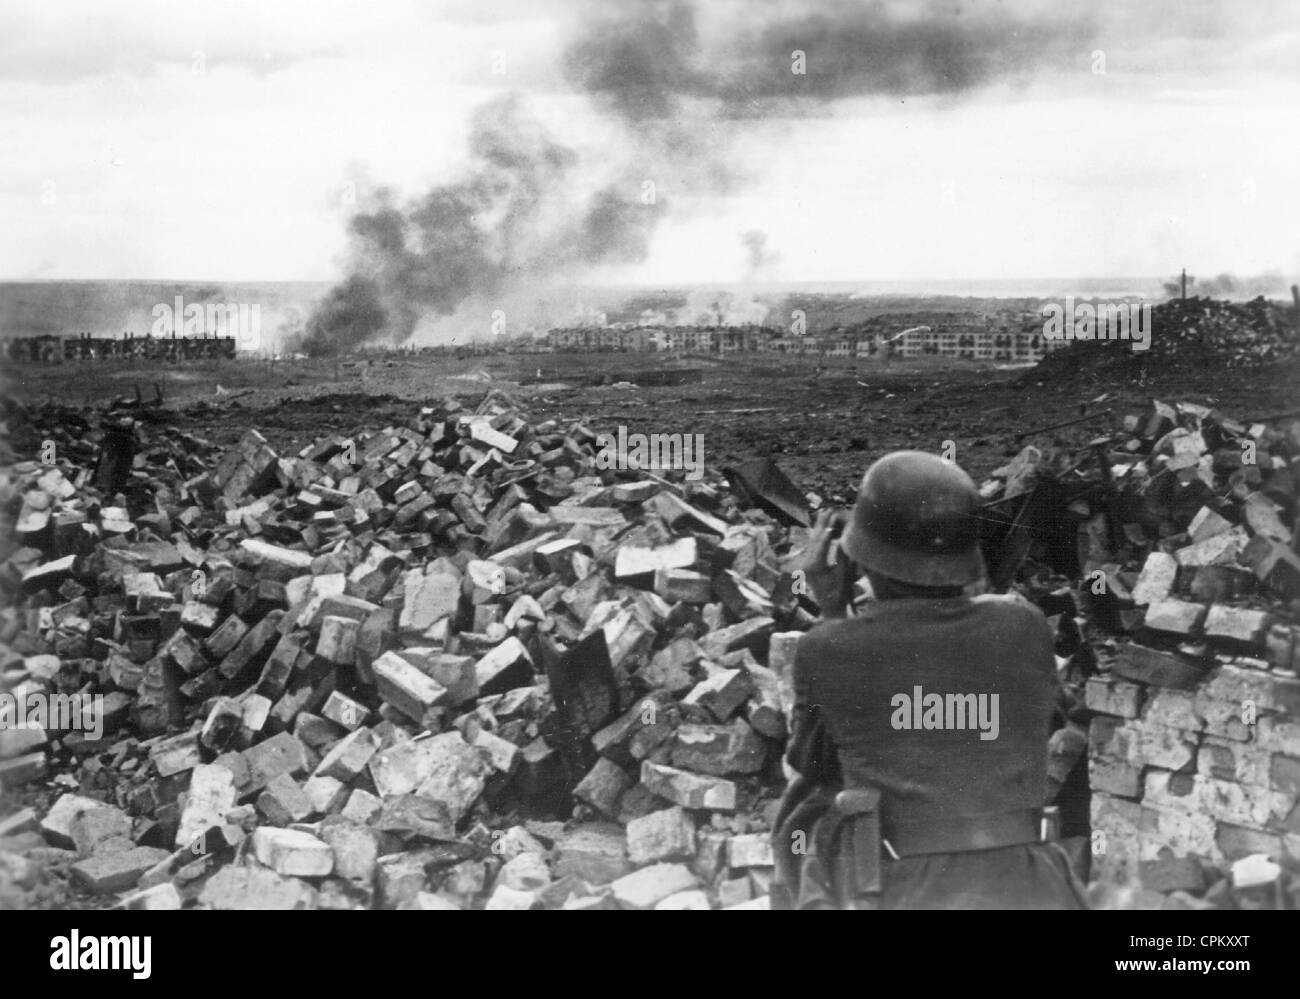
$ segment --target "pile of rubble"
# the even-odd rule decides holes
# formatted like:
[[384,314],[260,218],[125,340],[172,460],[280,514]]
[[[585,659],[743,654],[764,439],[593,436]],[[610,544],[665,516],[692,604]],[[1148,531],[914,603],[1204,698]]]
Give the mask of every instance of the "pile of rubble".
[[1257,368],[1300,359],[1300,324],[1294,310],[1260,297],[1245,303],[1194,297],[1167,301],[1151,308],[1151,340],[1148,350],[1131,350],[1131,343],[1101,339],[1073,341],[1068,350],[1050,352],[1034,369],[1034,378],[1077,377],[1080,367],[1100,373],[1119,373],[1155,365],[1163,370],[1202,367]]
[[[780,788],[788,673],[798,632],[810,623],[782,563],[801,534],[788,480],[763,467],[731,478],[678,483],[639,471],[595,474],[595,436],[581,425],[530,424],[511,400],[493,392],[470,410],[451,400],[367,437],[326,439],[284,458],[253,430],[224,455],[167,427],[138,428],[140,445],[120,494],[103,494],[98,429],[76,424],[32,460],[7,468],[0,495],[9,524],[0,581],[0,687],[18,705],[45,698],[86,705],[79,726],[61,730],[50,723],[0,729],[0,778],[12,803],[0,818],[0,894],[10,906],[114,903],[145,908],[765,908],[773,861],[767,831]],[[50,894],[65,875],[74,895]]]
[[[1084,706],[1053,740],[1065,768],[1087,747],[1091,806],[1092,871],[1103,905],[1196,908],[1246,904],[1293,908],[1300,904],[1300,562],[1296,548],[1300,421],[1246,426],[1203,406],[1154,402],[1147,413],[1127,418],[1120,434],[1098,438],[1083,456],[1025,448],[985,486],[991,508],[1016,507],[1003,552],[1018,574],[1043,580],[1030,594],[1057,622],[1065,671],[1082,689]],[[1040,541],[1063,519],[1077,531],[1076,565],[1054,564]]]
[[[21,439],[37,458],[8,467],[0,480],[0,703],[85,705],[79,724],[0,725],[0,906],[118,905],[133,908],[765,908],[773,869],[769,831],[780,792],[794,647],[813,619],[790,568],[806,538],[807,500],[772,464],[761,462],[692,481],[596,463],[596,436],[582,424],[532,423],[509,397],[490,392],[470,408],[450,399],[369,436],[325,438],[286,458],[253,430],[225,453],[164,423],[133,424],[134,457],[106,472],[107,443],[122,421],[98,428],[83,414],[55,413]],[[1300,560],[1294,550],[1300,423],[1245,426],[1203,406],[1157,404],[1076,454],[1026,447],[984,485],[985,548],[995,584],[1027,594],[1057,627],[1061,673],[1079,700],[1050,746],[1050,772],[1067,812],[1072,794],[1100,905],[1183,906],[1295,905],[1300,851]]]

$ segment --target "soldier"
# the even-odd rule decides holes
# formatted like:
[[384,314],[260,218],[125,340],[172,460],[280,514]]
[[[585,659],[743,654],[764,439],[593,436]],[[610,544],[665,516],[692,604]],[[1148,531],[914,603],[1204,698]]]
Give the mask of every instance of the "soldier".
[[[825,620],[800,639],[794,667],[795,704],[787,762],[791,777],[773,834],[777,866],[772,898],[773,908],[1086,908],[1085,898],[1055,837],[1047,796],[1047,744],[1059,694],[1052,632],[1041,611],[1013,597],[983,594],[985,569],[978,543],[977,490],[964,471],[934,455],[905,450],[874,462],[863,480],[852,518],[823,513],[810,540],[804,571]],[[864,573],[874,596],[853,614],[852,591],[859,572]]]

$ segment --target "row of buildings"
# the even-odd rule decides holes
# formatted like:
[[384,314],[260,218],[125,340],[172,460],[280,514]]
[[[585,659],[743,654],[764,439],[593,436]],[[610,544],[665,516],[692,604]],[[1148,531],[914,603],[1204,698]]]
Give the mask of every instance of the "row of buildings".
[[50,335],[0,338],[0,357],[10,362],[54,364],[66,362],[114,359],[138,359],[180,361],[235,359],[237,352],[237,341],[235,337],[198,336],[162,337],[126,335],[119,338],[100,336],[83,333],[76,336],[62,336]]
[[1066,345],[1064,341],[1047,341],[1040,328],[1012,329],[979,323],[956,322],[939,326],[919,325],[895,333],[864,328],[798,335],[770,327],[754,326],[724,327],[576,327],[549,330],[540,349],[551,351],[679,352],[696,353],[766,353],[852,360],[877,358],[939,356],[984,361],[1037,362],[1049,351]]

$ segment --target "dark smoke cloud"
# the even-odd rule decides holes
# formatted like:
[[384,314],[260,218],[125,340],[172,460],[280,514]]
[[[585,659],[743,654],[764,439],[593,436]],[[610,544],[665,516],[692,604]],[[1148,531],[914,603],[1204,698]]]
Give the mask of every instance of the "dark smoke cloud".
[[408,203],[399,203],[390,191],[374,193],[371,207],[351,218],[352,276],[333,291],[309,321],[305,349],[316,354],[386,336],[399,344],[408,339],[425,317],[451,316],[469,300],[491,302],[517,283],[611,263],[633,263],[643,260],[664,202],[644,203],[638,198],[638,180],[629,176],[594,185],[572,149],[553,140],[515,97],[505,97],[479,108],[470,130],[470,167],[462,179],[437,187]]
[[[452,316],[472,302],[495,307],[532,283],[560,276],[578,278],[602,264],[642,262],[669,201],[699,207],[744,187],[750,167],[731,154],[736,133],[749,119],[819,113],[845,98],[868,96],[956,95],[996,82],[1019,78],[1050,62],[1085,60],[1091,23],[1057,7],[974,6],[955,0],[903,8],[895,3],[757,1],[744,4],[695,0],[605,0],[586,8],[560,60],[568,81],[621,126],[621,139],[591,162],[549,136],[513,96],[481,107],[473,121],[466,174],[409,202],[381,189],[350,222],[353,263],[349,279],[330,294],[308,322],[307,349],[323,352],[384,337],[403,343],[426,320]],[[752,278],[772,262],[762,233],[755,230],[743,236]],[[806,73],[792,73],[791,53],[804,52]],[[638,196],[648,178],[660,192],[646,203]]]
[[[1001,6],[943,2],[901,10],[897,4],[836,2],[791,7],[767,2],[733,9],[736,23],[705,38],[700,25],[706,6],[678,1],[628,0],[599,7],[602,12],[566,52],[565,69],[572,83],[603,100],[611,110],[632,122],[662,119],[682,114],[683,102],[695,99],[717,103],[719,113],[734,117],[761,116],[789,111],[788,102],[823,103],[848,97],[954,95],[1067,60],[1082,61],[1096,26],[1088,16],[1054,8],[1018,11]],[[792,73],[792,53],[804,53],[804,73]]]

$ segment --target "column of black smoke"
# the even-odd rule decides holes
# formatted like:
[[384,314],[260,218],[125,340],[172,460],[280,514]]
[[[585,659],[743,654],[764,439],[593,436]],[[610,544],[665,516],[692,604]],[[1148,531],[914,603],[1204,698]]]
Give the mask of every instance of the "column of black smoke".
[[[609,263],[634,263],[644,259],[654,228],[664,216],[665,196],[645,205],[637,199],[637,177],[670,176],[673,188],[698,198],[728,192],[744,182],[746,170],[729,160],[729,139],[754,120],[834,113],[837,100],[867,96],[959,95],[997,81],[1024,79],[1043,64],[1087,63],[1088,43],[1095,29],[1086,7],[974,3],[949,0],[911,5],[834,0],[754,0],[744,3],[709,0],[603,0],[579,7],[574,37],[562,56],[566,79],[626,127],[626,159],[637,171],[591,192],[575,210],[555,211],[555,203],[590,185],[586,164],[532,121],[517,98],[503,98],[478,110],[472,129],[466,177],[404,204],[381,192],[378,207],[356,215],[349,223],[356,261],[348,278],[331,292],[307,323],[307,350],[318,353],[340,350],[383,336],[403,342],[424,316],[450,316],[471,297],[490,297],[526,281]],[[805,53],[805,73],[792,73],[792,52]],[[766,252],[761,240],[746,238],[751,254]]]

